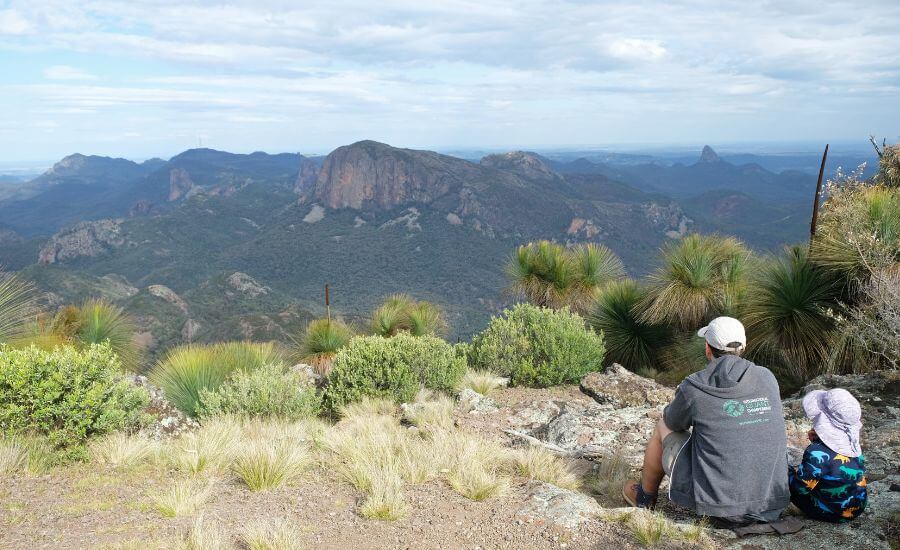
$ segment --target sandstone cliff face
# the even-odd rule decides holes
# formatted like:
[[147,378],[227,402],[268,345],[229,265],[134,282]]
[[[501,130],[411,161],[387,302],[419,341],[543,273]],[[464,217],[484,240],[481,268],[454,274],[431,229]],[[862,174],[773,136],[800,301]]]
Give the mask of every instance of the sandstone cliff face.
[[51,264],[80,257],[94,257],[124,245],[126,240],[120,235],[122,220],[100,220],[91,222],[82,222],[59,232],[41,249],[38,260],[39,264]]
[[319,169],[317,165],[312,161],[304,157],[301,160],[300,170],[294,185],[294,192],[302,196],[309,192],[315,185],[318,178]]
[[365,141],[336,149],[325,160],[311,194],[315,200],[331,208],[372,208],[380,210],[388,210],[397,206],[412,203],[429,203],[461,187],[466,176],[478,177],[478,167],[466,161],[430,152],[399,149],[375,142]]
[[562,177],[551,169],[543,160],[540,156],[534,153],[522,151],[514,151],[505,153],[489,155],[481,159],[480,164],[484,166],[510,171],[529,179],[537,181],[561,181]]
[[175,201],[187,195],[193,188],[194,184],[190,176],[186,170],[179,168],[170,170],[170,180],[168,200],[170,201]]

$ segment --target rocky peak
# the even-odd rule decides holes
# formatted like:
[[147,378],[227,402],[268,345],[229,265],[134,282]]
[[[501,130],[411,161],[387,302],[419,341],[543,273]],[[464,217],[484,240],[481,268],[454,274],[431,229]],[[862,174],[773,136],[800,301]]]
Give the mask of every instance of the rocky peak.
[[241,272],[235,272],[227,278],[227,283],[234,289],[252,298],[266,294],[270,291],[269,287],[264,286],[257,282],[253,277]]
[[176,201],[181,198],[187,196],[194,187],[194,184],[188,172],[181,168],[175,168],[170,171],[169,178],[169,188],[168,201]]
[[721,160],[717,154],[709,145],[705,145],[702,150],[701,154],[698,161],[700,163],[711,163],[720,162]]
[[464,160],[431,152],[396,148],[373,141],[362,141],[348,146],[340,147],[326,157],[311,193],[312,199],[331,208],[342,208],[388,210],[401,205],[415,203],[429,203],[461,186],[466,178],[478,174],[478,167]]
[[540,181],[554,181],[562,178],[548,166],[544,158],[537,154],[532,152],[520,151],[514,151],[505,153],[488,155],[481,159],[480,164],[485,166],[503,170],[508,170],[527,178]]
[[48,175],[56,175],[60,176],[64,175],[68,175],[79,170],[86,164],[88,157],[78,153],[75,153],[64,158],[53,165],[48,172]]

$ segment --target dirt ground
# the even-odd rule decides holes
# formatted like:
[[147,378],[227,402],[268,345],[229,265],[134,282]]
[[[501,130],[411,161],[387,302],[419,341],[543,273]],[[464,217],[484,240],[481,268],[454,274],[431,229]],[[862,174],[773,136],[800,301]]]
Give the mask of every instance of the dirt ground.
[[[601,548],[613,544],[620,548],[635,547],[629,528],[616,522],[590,521],[573,532],[520,514],[527,497],[524,491],[525,479],[515,479],[511,490],[503,496],[480,502],[469,501],[438,480],[404,489],[411,510],[407,517],[394,522],[365,519],[358,514],[362,494],[318,466],[292,485],[267,492],[252,492],[234,479],[216,479],[212,499],[203,507],[204,522],[220,524],[237,544],[239,531],[249,520],[283,518],[301,531],[303,548],[517,548]],[[166,518],[157,511],[149,494],[170,486],[173,474],[157,466],[146,466],[127,472],[108,470],[89,463],[53,469],[48,475],[30,477],[21,474],[0,479],[0,548],[171,548],[184,538],[194,521],[192,517]],[[543,390],[511,389],[498,391],[493,397],[504,407],[500,413],[481,415],[457,413],[459,427],[509,442],[503,431],[506,417],[521,403],[536,400],[590,399],[573,386]]]

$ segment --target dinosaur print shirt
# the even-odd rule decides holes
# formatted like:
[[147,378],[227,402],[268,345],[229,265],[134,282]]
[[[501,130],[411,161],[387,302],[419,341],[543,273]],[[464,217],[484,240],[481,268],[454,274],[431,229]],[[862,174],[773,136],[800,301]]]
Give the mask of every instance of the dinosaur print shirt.
[[804,453],[802,463],[796,468],[791,467],[789,473],[789,481],[791,493],[791,501],[809,517],[830,522],[847,522],[860,515],[865,509],[867,498],[864,456],[850,457],[837,453],[820,441],[816,441],[808,446]]

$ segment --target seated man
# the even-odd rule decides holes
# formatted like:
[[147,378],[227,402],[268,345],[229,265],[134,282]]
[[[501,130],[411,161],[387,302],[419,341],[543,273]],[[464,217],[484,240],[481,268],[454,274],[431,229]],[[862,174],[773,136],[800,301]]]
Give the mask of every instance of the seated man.
[[743,325],[734,318],[719,316],[697,333],[706,339],[706,353],[709,363],[706,368],[687,377],[677,389],[674,399],[665,409],[646,448],[641,483],[628,482],[623,489],[623,497],[632,506],[652,508],[656,505],[657,492],[664,475],[670,475],[669,500],[701,515],[721,519],[728,525],[776,521],[790,501],[787,474],[786,432],[778,383],[771,372],[740,357],[747,343]]

